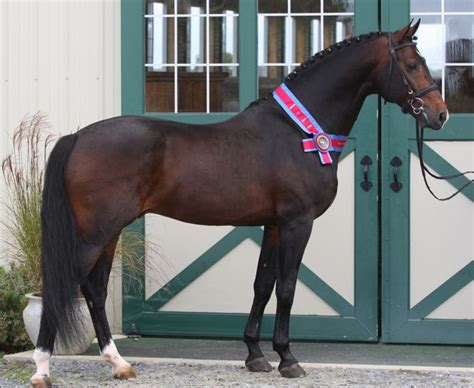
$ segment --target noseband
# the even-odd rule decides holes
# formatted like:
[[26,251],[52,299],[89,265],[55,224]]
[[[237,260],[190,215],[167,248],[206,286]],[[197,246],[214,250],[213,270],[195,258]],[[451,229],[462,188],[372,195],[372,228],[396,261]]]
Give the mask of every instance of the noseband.
[[[423,112],[426,120],[428,121],[428,117],[424,112],[424,102],[422,97],[431,92],[437,90],[439,90],[437,84],[431,79],[432,83],[428,86],[417,91],[415,89],[410,81],[406,76],[400,65],[397,55],[397,51],[407,47],[416,47],[416,42],[409,42],[396,46],[393,45],[392,37],[392,33],[388,33],[388,46],[390,55],[389,74],[389,81],[387,87],[387,97],[389,92],[392,76],[394,62],[398,68],[404,84],[408,93],[408,100],[402,108],[402,113],[407,113],[410,107],[414,115],[418,115]],[[424,64],[425,64],[425,59],[421,57]]]

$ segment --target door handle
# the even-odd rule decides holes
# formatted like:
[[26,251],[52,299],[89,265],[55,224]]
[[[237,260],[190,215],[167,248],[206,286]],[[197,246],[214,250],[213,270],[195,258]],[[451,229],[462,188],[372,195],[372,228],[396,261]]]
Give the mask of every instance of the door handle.
[[372,159],[367,155],[366,155],[362,158],[361,163],[364,166],[363,171],[363,175],[364,179],[360,184],[363,190],[367,192],[368,191],[372,188],[373,184],[368,179],[368,174],[369,166],[373,164]]
[[396,157],[393,157],[390,163],[392,167],[393,182],[390,185],[392,189],[396,193],[400,191],[403,185],[399,182],[398,173],[399,167],[403,164],[401,160],[398,156],[394,156]]

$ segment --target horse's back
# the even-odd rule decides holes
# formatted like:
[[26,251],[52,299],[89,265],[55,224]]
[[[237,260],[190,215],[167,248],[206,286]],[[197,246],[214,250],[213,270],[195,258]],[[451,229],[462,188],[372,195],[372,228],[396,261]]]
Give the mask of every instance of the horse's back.
[[[153,212],[188,222],[203,224],[259,225],[274,222],[277,217],[307,211],[312,205],[311,192],[318,189],[314,182],[315,166],[311,156],[301,154],[301,139],[293,129],[279,131],[242,115],[219,124],[203,125],[187,124],[141,117],[123,117],[102,121],[85,128],[78,133],[79,137],[68,167],[68,183],[71,200],[81,228],[100,223],[98,216],[115,220],[106,227],[114,232],[144,213]],[[302,200],[294,201],[295,196]]]

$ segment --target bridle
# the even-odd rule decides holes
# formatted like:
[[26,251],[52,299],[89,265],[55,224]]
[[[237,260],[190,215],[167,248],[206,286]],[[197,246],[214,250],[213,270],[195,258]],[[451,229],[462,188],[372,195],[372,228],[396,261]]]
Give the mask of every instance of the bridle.
[[[400,65],[397,55],[397,51],[409,47],[416,47],[416,42],[411,41],[394,47],[392,37],[392,33],[388,33],[388,47],[390,55],[389,72],[389,77],[385,96],[389,95],[393,69],[393,63],[397,66],[403,82],[408,92],[408,98],[406,102],[402,107],[402,112],[406,114],[411,110],[415,116],[422,114],[429,127],[430,125],[430,120],[424,109],[424,102],[422,97],[431,92],[439,89],[437,85],[431,77],[431,84],[417,91],[415,89],[410,81],[406,76]],[[454,197],[474,182],[473,179],[467,181],[456,191],[452,194],[446,197],[438,197],[432,190],[426,178],[426,172],[432,177],[439,180],[448,180],[460,177],[465,175],[474,173],[474,171],[468,171],[461,173],[445,176],[436,175],[427,168],[423,159],[423,150],[424,128],[420,128],[416,119],[416,133],[417,147],[421,170],[424,182],[428,190],[434,198],[440,201],[446,201]],[[429,74],[425,59],[421,57],[424,66]]]
[[[393,70],[393,64],[395,63],[398,68],[400,75],[408,93],[408,100],[402,107],[402,112],[407,114],[410,108],[415,116],[421,113],[424,113],[424,117],[429,123],[429,119],[424,111],[424,102],[422,97],[431,92],[439,90],[437,85],[432,78],[431,80],[431,84],[426,87],[416,91],[409,79],[406,77],[405,73],[401,68],[397,55],[397,51],[409,47],[416,47],[417,43],[412,41],[395,46],[393,44],[392,37],[392,33],[388,33],[388,47],[390,55],[389,72],[389,80],[387,86],[387,91],[386,96],[390,95],[389,94]],[[426,68],[426,63],[423,57],[421,58],[424,65]]]

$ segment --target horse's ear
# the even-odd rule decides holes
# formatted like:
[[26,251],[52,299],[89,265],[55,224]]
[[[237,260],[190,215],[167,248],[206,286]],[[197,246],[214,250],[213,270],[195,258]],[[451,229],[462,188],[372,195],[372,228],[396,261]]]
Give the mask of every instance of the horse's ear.
[[397,38],[398,42],[402,42],[406,39],[411,39],[415,34],[420,24],[421,20],[422,19],[418,19],[418,20],[413,26],[412,24],[414,19],[412,19],[409,24],[400,30],[395,33]]
[[[414,25],[410,27],[406,37],[411,38],[413,37],[418,29],[421,22],[421,17]],[[413,18],[412,21],[411,20],[410,25],[413,21]]]

